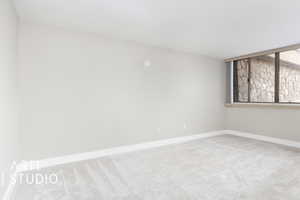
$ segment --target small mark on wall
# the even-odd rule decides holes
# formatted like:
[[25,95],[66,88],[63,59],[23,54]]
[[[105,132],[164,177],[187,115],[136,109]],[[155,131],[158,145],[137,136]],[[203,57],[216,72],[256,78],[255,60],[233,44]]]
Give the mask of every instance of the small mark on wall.
[[145,60],[144,63],[144,67],[148,68],[149,67],[151,66],[151,61],[149,60]]
[[183,128],[186,129],[187,129],[187,125],[188,124],[184,123]]

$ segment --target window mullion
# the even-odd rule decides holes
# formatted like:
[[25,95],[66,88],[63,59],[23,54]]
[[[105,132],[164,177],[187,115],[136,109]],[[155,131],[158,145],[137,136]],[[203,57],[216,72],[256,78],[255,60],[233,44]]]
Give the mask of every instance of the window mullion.
[[275,54],[275,89],[274,87],[275,91],[275,100],[274,98],[275,103],[279,103],[279,94],[280,78],[280,54],[281,53],[277,52]]
[[238,80],[238,72],[237,65],[237,61],[234,61],[233,64],[233,72],[234,78],[233,76],[234,85],[233,83],[234,87],[234,93],[233,98],[234,96],[234,102],[239,102],[239,95]]
[[250,104],[251,100],[251,58],[249,58],[248,61],[248,101]]

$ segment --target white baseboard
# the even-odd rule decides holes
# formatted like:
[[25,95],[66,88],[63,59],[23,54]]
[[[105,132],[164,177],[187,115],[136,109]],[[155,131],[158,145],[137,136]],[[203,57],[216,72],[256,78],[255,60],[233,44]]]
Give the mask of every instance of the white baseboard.
[[228,134],[243,137],[259,140],[272,143],[288,146],[298,148],[300,148],[300,142],[297,142],[289,140],[272,137],[266,136],[250,133],[237,131],[231,130],[224,130],[225,134]]
[[[211,132],[194,135],[188,136],[179,137],[168,139],[149,142],[132,145],[129,145],[112,148],[96,151],[76,154],[59,157],[47,159],[36,161],[30,161],[38,164],[39,169],[56,166],[58,165],[88,160],[99,158],[105,156],[113,155],[148,149],[167,145],[187,142],[192,140],[216,136],[225,134],[224,131],[214,131],[216,132]],[[32,170],[30,163],[24,161],[20,164],[16,166],[16,172],[15,176],[20,173]],[[10,183],[5,193],[5,198],[2,200],[11,200],[12,193],[15,186],[15,183]]]
[[[94,159],[106,156],[119,154],[148,149],[167,145],[180,143],[187,142],[192,140],[210,137],[227,134],[243,137],[259,140],[272,143],[298,148],[300,148],[300,142],[296,142],[289,140],[282,139],[260,135],[249,133],[231,130],[225,130],[221,131],[217,131],[188,136],[179,137],[168,139],[149,142],[132,145],[129,145],[112,148],[96,151],[76,154],[59,157],[41,160],[37,161],[39,164],[39,168],[44,168],[70,163]],[[17,172],[23,172],[31,170],[27,163],[22,164],[17,166]]]
[[[193,140],[221,135],[227,134],[259,140],[288,146],[298,148],[300,148],[300,142],[296,142],[289,140],[282,139],[260,135],[249,133],[231,130],[222,130],[224,131],[209,132],[195,135],[179,137],[168,139],[149,142],[132,145],[129,145],[112,148],[96,151],[76,154],[59,157],[41,160],[37,161],[39,164],[39,168],[45,168],[63,164],[71,163],[76,162],[98,158],[105,156],[120,154],[125,153],[153,148],[167,145],[181,143]],[[17,166],[17,172],[31,171],[31,169],[25,162],[21,165]]]
[[[53,158],[41,160],[37,161],[40,169],[54,166],[64,164],[76,162],[93,159],[98,158],[105,156],[120,154],[125,153],[153,148],[167,145],[181,143],[193,140],[198,139],[216,136],[225,134],[224,131],[214,131],[216,132],[211,132],[194,135],[188,136],[178,137],[169,139],[161,140],[150,142],[142,143],[133,145],[129,145],[112,148],[102,150],[98,151],[89,152],[76,154]],[[17,172],[23,172],[31,170],[29,164],[24,163],[21,165],[17,166]]]
[[[249,133],[231,130],[225,130],[221,131],[211,132],[194,135],[174,138],[144,143],[124,146],[107,149],[101,150],[99,151],[89,152],[53,158],[37,161],[40,168],[45,168],[63,164],[71,163],[76,162],[93,159],[99,158],[105,156],[113,155],[131,152],[140,150],[144,150],[162,146],[173,144],[183,143],[197,139],[207,138],[227,134],[232,135],[254,139],[292,147],[300,148],[300,142],[296,142],[289,140],[282,139]],[[10,183],[5,193],[4,200],[10,200],[15,185],[14,183]],[[17,166],[17,172],[13,175],[15,176],[19,173],[31,170],[29,166],[25,163]]]

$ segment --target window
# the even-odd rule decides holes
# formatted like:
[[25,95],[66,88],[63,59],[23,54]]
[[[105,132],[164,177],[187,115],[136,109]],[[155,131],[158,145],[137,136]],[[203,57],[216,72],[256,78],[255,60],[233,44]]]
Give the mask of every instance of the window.
[[235,69],[235,96],[236,94],[235,101],[238,102],[249,102],[249,78],[248,80],[250,69],[249,65],[249,61],[248,59],[244,59],[244,60],[235,61],[234,65]]
[[288,51],[280,53],[280,81],[279,79],[280,85],[279,96],[280,102],[287,103],[300,103],[300,50],[294,50],[292,51]]
[[233,102],[248,103],[300,103],[300,48],[295,50],[291,50],[247,58],[233,61]]
[[275,90],[275,55],[269,55],[261,56],[234,61],[235,80],[234,82],[235,88],[235,102],[249,102],[247,103],[253,102],[257,103],[258,102],[263,102],[267,103],[270,102],[274,102]]

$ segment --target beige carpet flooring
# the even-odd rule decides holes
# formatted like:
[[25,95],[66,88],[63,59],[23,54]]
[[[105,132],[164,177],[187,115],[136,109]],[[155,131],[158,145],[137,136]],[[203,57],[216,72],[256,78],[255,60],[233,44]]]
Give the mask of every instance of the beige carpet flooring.
[[279,145],[230,135],[220,136],[196,140],[189,142],[129,153],[104,157],[98,159],[63,165],[45,169],[38,173],[56,173],[60,179],[56,185],[48,184],[18,184],[15,191],[14,200],[300,200],[300,150]]

